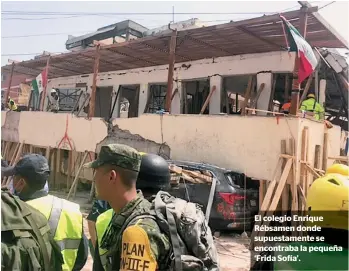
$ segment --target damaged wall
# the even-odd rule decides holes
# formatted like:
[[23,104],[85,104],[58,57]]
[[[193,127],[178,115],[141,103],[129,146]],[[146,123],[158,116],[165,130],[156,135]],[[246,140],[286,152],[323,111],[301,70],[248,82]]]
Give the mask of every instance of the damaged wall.
[[166,143],[162,144],[145,138],[137,134],[133,134],[129,131],[120,129],[116,124],[109,133],[107,137],[97,144],[96,148],[96,152],[99,152],[102,145],[115,143],[128,145],[133,147],[139,151],[149,153],[153,153],[158,154],[166,159],[170,158],[170,147]]
[[[295,137],[296,146],[300,146],[301,130],[303,126],[308,126],[310,131],[309,136],[309,156],[311,160],[316,143],[322,145],[323,135],[323,123],[313,121],[305,119],[291,118],[281,118],[257,116],[239,116],[235,115],[227,116],[197,115],[168,115],[144,114],[137,118],[123,119],[117,119],[113,121],[114,130],[107,138],[107,124],[97,117],[90,120],[75,117],[70,114],[55,114],[44,112],[10,112],[2,115],[2,123],[17,119],[20,114],[18,129],[18,139],[28,144],[56,147],[64,135],[67,115],[68,117],[68,135],[74,143],[77,151],[82,152],[86,150],[94,152],[101,143],[113,141],[132,145],[141,151],[158,153],[160,146],[164,145],[162,152],[168,155],[171,149],[171,159],[187,160],[210,163],[238,171],[243,172],[252,177],[261,179],[270,180],[277,163],[280,152],[280,141],[284,139],[288,140],[291,136]],[[335,126],[329,132],[328,156],[339,156],[340,144],[340,128]],[[4,126],[2,128],[3,140],[11,139],[11,131]]]

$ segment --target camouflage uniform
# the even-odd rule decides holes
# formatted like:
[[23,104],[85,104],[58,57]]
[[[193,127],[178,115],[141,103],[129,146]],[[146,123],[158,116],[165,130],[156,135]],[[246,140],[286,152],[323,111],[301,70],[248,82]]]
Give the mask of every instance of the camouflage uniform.
[[[107,270],[155,270],[168,269],[168,265],[171,251],[170,241],[166,235],[162,233],[155,220],[149,217],[146,217],[130,221],[130,218],[140,215],[148,211],[151,205],[149,201],[145,199],[139,190],[137,197],[126,205],[122,210],[113,216],[106,229],[102,238],[97,238],[102,243],[95,245],[104,249],[108,250],[108,259]],[[86,167],[97,168],[103,165],[113,165],[139,172],[141,159],[140,155],[134,148],[119,144],[109,144],[111,145],[102,146],[98,158],[94,161],[86,165]],[[137,262],[132,262],[133,267],[130,266],[129,259],[122,258],[123,250],[125,253],[124,233],[130,231],[130,229],[140,232],[145,232],[147,240],[149,241],[152,259],[156,261],[157,265],[157,269],[153,268],[146,269],[145,266],[138,266]],[[104,270],[98,249],[96,249],[93,266],[93,270]],[[100,227],[97,220],[96,228]],[[137,243],[136,239],[129,242]]]

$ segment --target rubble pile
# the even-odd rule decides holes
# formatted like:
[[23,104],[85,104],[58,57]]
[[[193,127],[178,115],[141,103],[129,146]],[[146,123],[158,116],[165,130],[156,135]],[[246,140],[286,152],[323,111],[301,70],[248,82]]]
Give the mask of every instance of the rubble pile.
[[201,183],[212,183],[213,177],[211,173],[209,171],[205,170],[194,170],[196,171],[191,170],[187,170],[180,167],[172,164],[173,165],[169,165],[169,167],[171,174],[171,184],[179,184],[180,182]]

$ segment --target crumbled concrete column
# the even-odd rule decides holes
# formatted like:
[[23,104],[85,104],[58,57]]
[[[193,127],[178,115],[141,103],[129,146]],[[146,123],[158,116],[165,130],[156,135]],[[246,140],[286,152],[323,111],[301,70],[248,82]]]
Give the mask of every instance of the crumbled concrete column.
[[[260,85],[264,82],[265,86],[258,100],[257,104],[256,109],[267,110],[269,105],[270,99],[274,99],[271,96],[272,83],[273,77],[272,73],[261,73],[257,74],[257,92],[258,90]],[[268,113],[261,112],[257,112],[257,115],[265,115]]]
[[147,84],[141,84],[140,86],[139,97],[138,114],[138,116],[140,116],[145,113],[144,112],[147,102],[149,94],[149,85]]
[[216,86],[216,89],[211,97],[209,105],[209,113],[210,115],[214,114],[218,114],[221,113],[221,101],[222,81],[222,77],[220,76],[214,76],[210,78],[210,92],[213,86]]

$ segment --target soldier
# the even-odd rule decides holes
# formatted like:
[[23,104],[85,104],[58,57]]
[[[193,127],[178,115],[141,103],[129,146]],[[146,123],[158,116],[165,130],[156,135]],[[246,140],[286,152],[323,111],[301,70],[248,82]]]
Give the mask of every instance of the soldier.
[[22,157],[14,167],[13,172],[14,177],[13,182],[14,193],[22,200],[41,212],[48,219],[52,236],[60,248],[64,261],[63,270],[81,270],[84,266],[86,262],[88,254],[88,243],[83,231],[83,219],[79,205],[48,194],[44,187],[48,179],[50,172],[46,157],[36,154],[30,154]]
[[[167,270],[175,266],[179,270],[205,270],[218,270],[217,255],[211,232],[201,210],[197,205],[172,197],[168,193],[160,191],[170,189],[170,175],[168,163],[160,156],[153,154],[142,154],[141,164],[135,150],[123,145],[114,144],[102,147],[98,159],[88,165],[96,168],[96,189],[99,197],[108,201],[112,208],[99,216],[96,223],[97,239],[93,270],[109,270],[110,266],[114,270]],[[196,221],[192,224],[185,223],[191,228],[176,228],[176,224],[181,225],[186,221]],[[125,177],[132,183],[131,189],[125,189]],[[108,164],[114,164],[115,173],[110,173]],[[136,187],[142,189],[146,199],[142,195],[140,190],[136,196]],[[181,213],[187,209],[192,210],[191,214]],[[130,175],[126,175],[125,168],[127,168]],[[118,205],[124,201],[125,207]],[[126,197],[133,192],[133,197]],[[111,183],[117,184],[113,189]],[[186,235],[183,239],[177,237]],[[113,198],[114,205],[109,199]],[[103,164],[107,167],[102,170]]]
[[[168,259],[170,250],[170,243],[166,235],[162,233],[159,227],[154,219],[146,218],[131,223],[122,231],[126,219],[132,215],[141,215],[149,210],[151,205],[149,201],[144,198],[141,191],[136,191],[136,182],[140,168],[141,160],[141,155],[134,149],[128,146],[119,144],[103,145],[97,159],[85,166],[95,169],[96,194],[98,198],[107,201],[112,208],[112,212],[107,211],[98,217],[99,224],[106,227],[105,232],[99,232],[99,228],[97,224],[97,234],[98,238],[96,246],[100,249],[95,251],[93,270],[106,270],[111,266],[112,270],[126,270],[126,267],[131,268],[133,264],[138,264],[133,270],[143,270],[155,271],[161,263]],[[109,214],[109,216],[104,216],[105,220],[101,221],[100,218],[105,214]],[[110,256],[108,261],[107,254]]]
[[10,270],[25,271],[30,270],[57,271],[62,270],[63,259],[58,247],[49,233],[50,229],[47,225],[48,221],[40,212],[11,194],[6,188],[2,188],[1,193],[1,270]]

